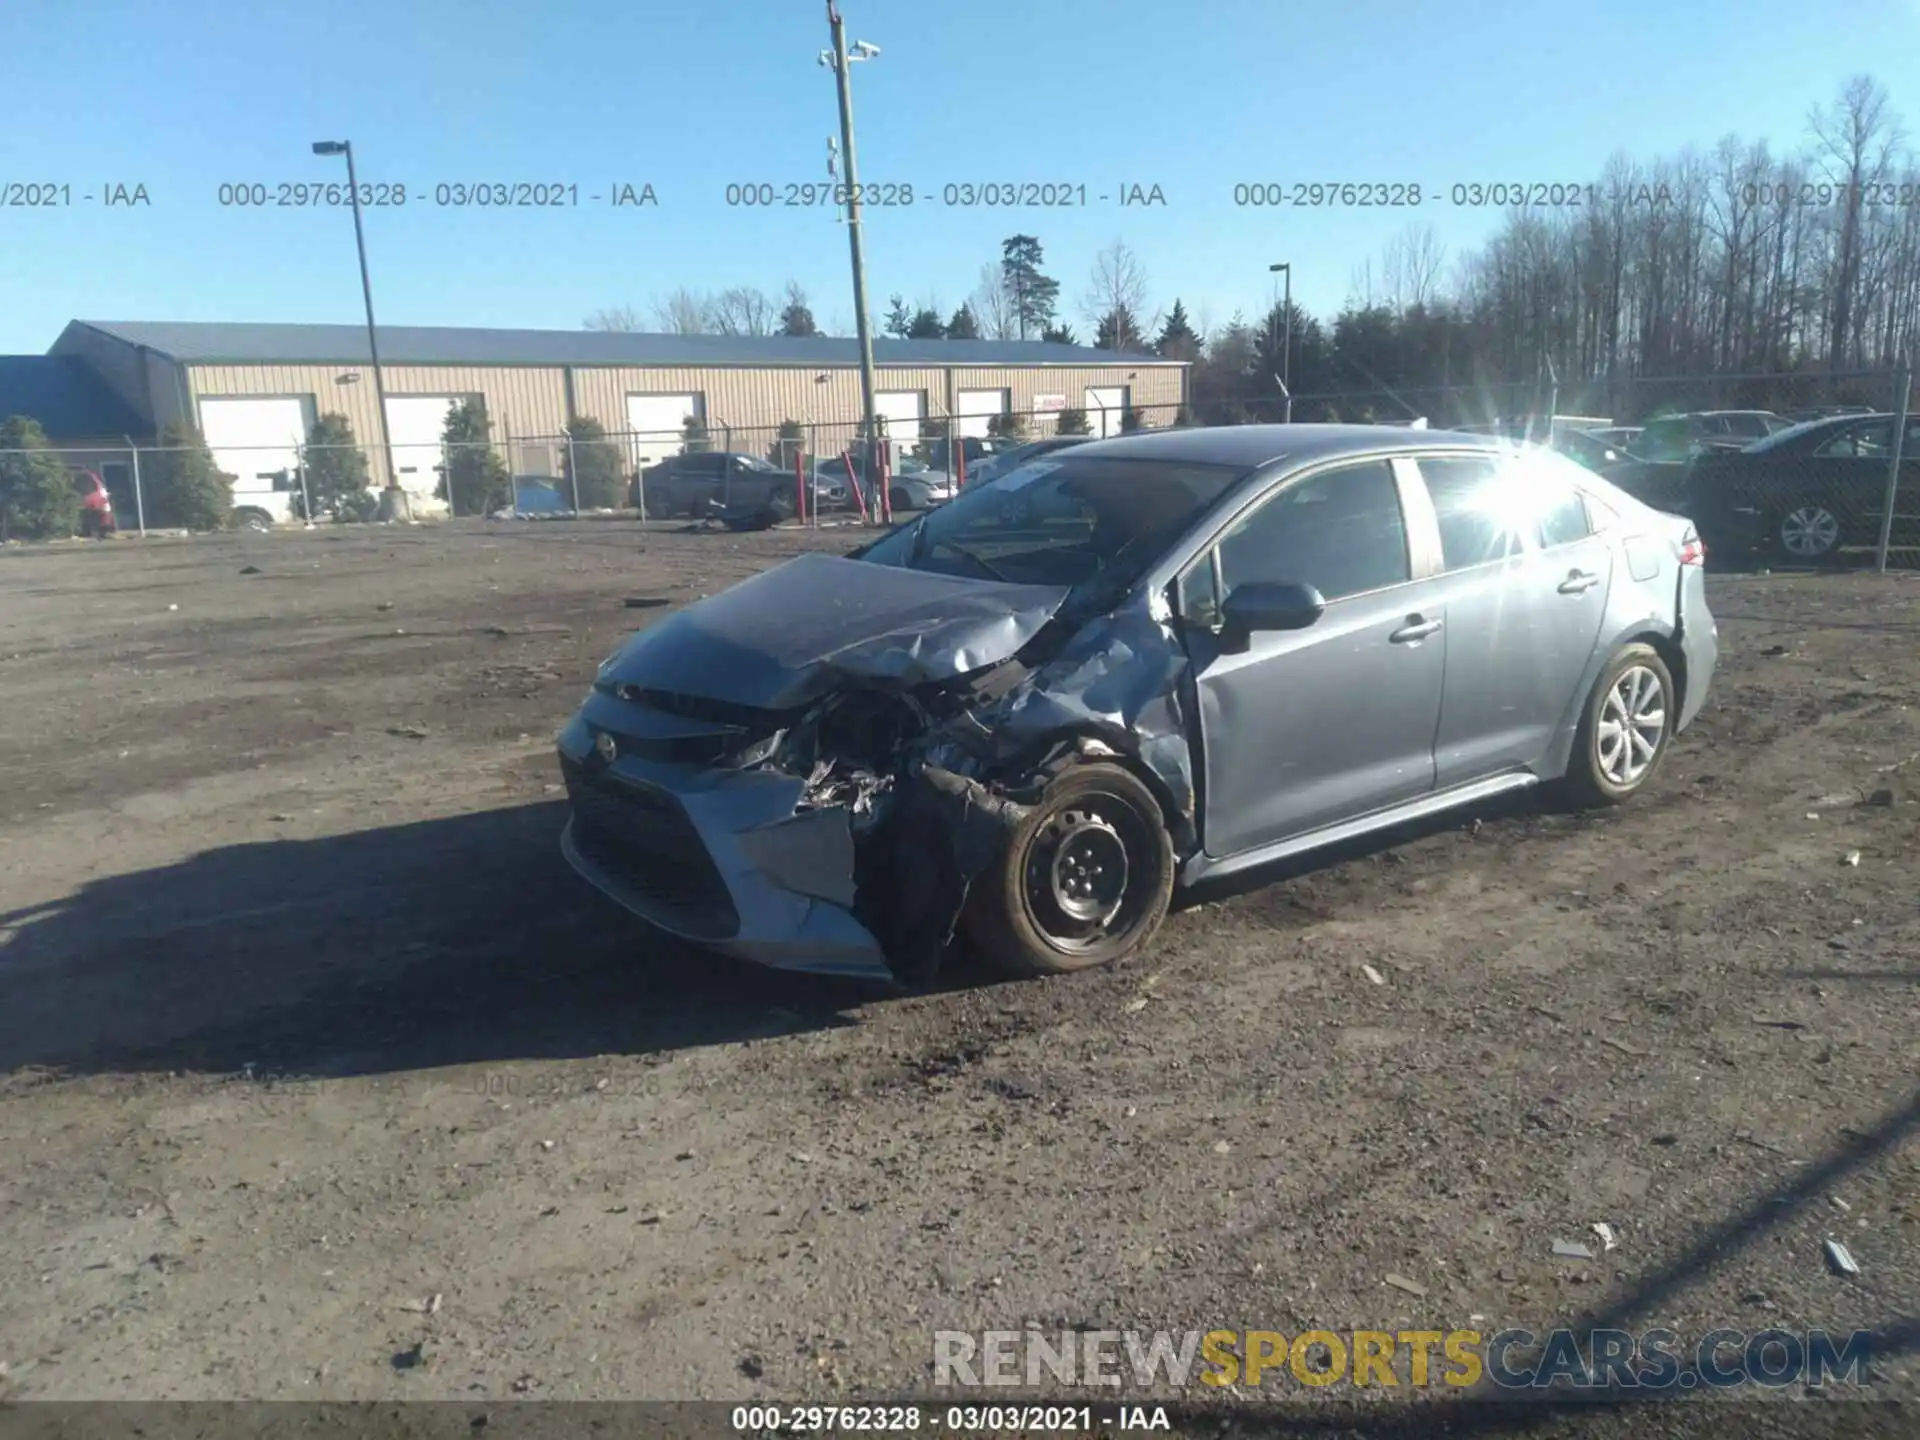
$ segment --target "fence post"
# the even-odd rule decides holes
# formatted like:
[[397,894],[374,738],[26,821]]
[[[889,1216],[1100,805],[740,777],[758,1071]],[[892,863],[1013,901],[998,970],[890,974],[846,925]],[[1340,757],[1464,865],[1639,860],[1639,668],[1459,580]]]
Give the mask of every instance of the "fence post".
[[566,437],[567,465],[570,483],[575,518],[582,514],[578,489],[575,436],[569,431]]
[[1876,570],[1883,574],[1887,569],[1893,517],[1897,500],[1900,467],[1902,463],[1905,437],[1910,410],[1910,398],[1912,383],[1911,355],[1904,355],[1897,367],[1894,433],[1876,553]]
[[312,528],[314,524],[314,517],[303,459],[297,459],[295,468],[300,484],[303,503],[303,518],[307,528]]
[[144,516],[144,506],[140,467],[139,447],[127,436],[132,464],[132,475],[136,512],[136,519],[140,535],[145,539],[146,531]]

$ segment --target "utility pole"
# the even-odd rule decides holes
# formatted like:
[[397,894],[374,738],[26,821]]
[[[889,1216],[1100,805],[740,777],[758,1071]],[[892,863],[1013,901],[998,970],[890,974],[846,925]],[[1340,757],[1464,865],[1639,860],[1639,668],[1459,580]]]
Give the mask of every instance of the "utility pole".
[[1285,292],[1282,304],[1284,331],[1281,349],[1281,371],[1278,377],[1283,395],[1283,423],[1291,423],[1292,397],[1290,382],[1291,329],[1292,316],[1291,297],[1291,262],[1281,262],[1270,265],[1270,272],[1283,272],[1285,277]]
[[[870,486],[877,471],[877,442],[876,385],[862,243],[862,214],[855,147],[848,52],[843,21],[834,0],[827,0],[832,49],[819,58],[835,72],[847,199],[846,214],[849,232],[856,326],[859,347],[863,413],[864,461],[863,474]],[[856,47],[860,60],[878,55],[878,48],[861,41]]]
[[[321,156],[343,156],[346,163],[352,213],[363,293],[368,339],[376,396],[376,407],[381,443],[387,474],[387,490],[392,491],[400,489],[388,428],[383,367],[380,360],[356,171],[350,140],[314,142],[311,148],[314,154]],[[454,513],[451,479],[448,483],[449,516]]]

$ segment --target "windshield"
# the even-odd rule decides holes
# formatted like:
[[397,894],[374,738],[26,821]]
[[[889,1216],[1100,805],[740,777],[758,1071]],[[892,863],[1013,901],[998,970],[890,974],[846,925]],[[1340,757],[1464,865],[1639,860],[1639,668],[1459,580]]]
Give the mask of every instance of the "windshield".
[[1034,460],[978,486],[965,487],[957,499],[877,541],[856,557],[870,562],[954,576],[1119,593],[1141,575],[1197,518],[1248,472],[1235,467],[1065,456]]

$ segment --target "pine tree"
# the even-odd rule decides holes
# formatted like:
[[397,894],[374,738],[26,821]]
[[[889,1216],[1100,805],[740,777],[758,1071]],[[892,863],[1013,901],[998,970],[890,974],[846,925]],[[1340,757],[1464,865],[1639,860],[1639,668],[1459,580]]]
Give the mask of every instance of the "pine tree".
[[945,338],[952,340],[974,340],[979,338],[978,328],[971,308],[964,303],[955,312],[947,324]]
[[619,443],[609,439],[605,425],[590,417],[578,417],[566,425],[569,442],[563,456],[563,476],[568,485],[569,498],[577,491],[579,507],[584,510],[614,508],[626,503],[627,489],[624,465]]
[[203,531],[223,529],[233,511],[233,477],[220,472],[202,437],[196,432],[170,425],[160,435],[160,449],[143,468],[143,494],[150,521],[161,526]]
[[442,432],[443,454],[442,477],[436,491],[459,516],[488,515],[508,503],[513,489],[506,462],[491,442],[491,424],[483,399],[475,396],[450,407]]
[[1161,333],[1154,343],[1155,352],[1167,359],[1190,362],[1198,359],[1201,349],[1201,340],[1190,324],[1181,301],[1177,297],[1163,325]]
[[65,464],[50,447],[42,427],[33,419],[16,415],[0,424],[0,538],[46,539],[71,537],[79,527],[82,509],[79,495]]
[[1015,235],[1003,240],[1001,270],[1004,289],[1010,298],[1020,340],[1027,339],[1030,334],[1042,332],[1053,323],[1060,283],[1042,273],[1043,253],[1040,240],[1029,235]]
[[1079,343],[1070,326],[1063,324],[1050,326],[1043,330],[1040,337],[1043,342],[1070,345],[1078,345]]
[[1117,351],[1133,351],[1145,348],[1145,342],[1140,333],[1138,323],[1130,308],[1123,304],[1113,308],[1100,320],[1094,344],[1098,348]]
[[930,308],[922,308],[914,314],[907,332],[908,338],[919,339],[942,339],[947,337],[947,328],[936,311]]
[[[300,456],[305,495],[317,513],[364,494],[371,487],[366,453],[357,443],[350,421],[342,414],[330,413],[318,417],[309,431]],[[295,496],[296,506],[306,502]]]
[[896,293],[890,297],[888,311],[884,323],[884,328],[887,334],[896,338],[908,338],[913,318],[902,295]]

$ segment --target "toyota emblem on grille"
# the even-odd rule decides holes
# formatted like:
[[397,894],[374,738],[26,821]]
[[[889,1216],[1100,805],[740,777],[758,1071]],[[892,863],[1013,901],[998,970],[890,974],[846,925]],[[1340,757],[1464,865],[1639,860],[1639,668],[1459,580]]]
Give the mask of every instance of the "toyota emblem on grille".
[[618,756],[618,747],[616,742],[610,734],[602,732],[597,735],[594,743],[596,752],[599,757],[603,762],[611,764]]

